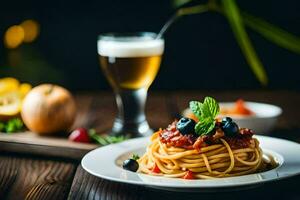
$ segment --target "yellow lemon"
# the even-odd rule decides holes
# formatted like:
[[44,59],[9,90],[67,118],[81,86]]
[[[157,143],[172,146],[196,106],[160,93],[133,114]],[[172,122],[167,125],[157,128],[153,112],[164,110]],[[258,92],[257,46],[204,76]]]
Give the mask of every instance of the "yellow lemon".
[[18,90],[19,84],[20,84],[18,80],[14,78],[8,77],[6,78],[4,78],[0,79],[0,95],[2,95],[8,92],[9,92],[13,91]]
[[9,77],[5,78],[0,79],[0,121],[3,120],[7,120],[13,117],[15,117],[19,115],[21,110],[21,106],[23,99],[31,89],[32,87],[31,85],[26,83],[20,84],[20,83],[17,79]]
[[19,115],[21,109],[22,103],[20,96],[21,95],[17,92],[11,92],[0,96],[0,120],[6,120],[8,119],[16,116]]
[[21,99],[23,99],[26,95],[32,88],[32,86],[31,85],[27,83],[24,83],[19,86],[19,91],[18,89]]

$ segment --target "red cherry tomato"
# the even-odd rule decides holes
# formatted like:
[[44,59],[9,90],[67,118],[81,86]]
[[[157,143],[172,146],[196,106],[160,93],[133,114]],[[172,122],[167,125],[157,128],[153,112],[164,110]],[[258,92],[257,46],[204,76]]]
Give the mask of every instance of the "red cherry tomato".
[[153,167],[152,172],[154,173],[160,173],[161,171],[155,163],[154,169]]
[[189,171],[187,171],[187,172],[183,177],[183,179],[195,179],[194,174],[193,176],[193,172]]
[[90,138],[88,134],[88,131],[84,128],[78,128],[74,130],[69,136],[69,140],[76,142],[87,143],[91,142],[90,141]]

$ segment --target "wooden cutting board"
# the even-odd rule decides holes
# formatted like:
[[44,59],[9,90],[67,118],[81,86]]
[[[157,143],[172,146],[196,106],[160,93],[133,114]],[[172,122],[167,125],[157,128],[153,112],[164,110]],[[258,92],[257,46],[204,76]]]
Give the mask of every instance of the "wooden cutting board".
[[9,152],[21,153],[26,154],[32,154],[45,156],[49,156],[59,158],[80,160],[86,153],[100,146],[99,145],[93,144],[78,143],[69,141],[66,137],[53,137],[39,136],[28,131],[27,132],[8,134],[4,133],[0,133],[0,151]]

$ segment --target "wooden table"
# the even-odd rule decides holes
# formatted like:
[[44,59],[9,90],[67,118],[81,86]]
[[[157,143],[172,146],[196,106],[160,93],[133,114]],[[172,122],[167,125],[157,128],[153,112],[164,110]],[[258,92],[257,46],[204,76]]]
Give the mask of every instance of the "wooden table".
[[[0,199],[86,199],[122,199],[126,200],[143,199],[250,199],[262,199],[262,197],[270,199],[300,199],[300,176],[295,177],[277,182],[264,184],[258,187],[239,191],[225,191],[210,193],[185,193],[161,191],[145,187],[116,183],[97,178],[84,171],[80,165],[80,160],[73,157],[69,159],[64,157],[56,156],[44,156],[42,153],[33,155],[18,153],[12,153],[10,149],[0,151]],[[164,127],[176,117],[180,111],[188,105],[188,101],[192,99],[197,99],[201,100],[205,96],[210,95],[216,98],[220,101],[231,101],[241,97],[248,100],[259,101],[276,104],[282,107],[284,112],[271,136],[285,138],[298,142],[300,142],[300,125],[299,120],[300,104],[300,94],[295,91],[227,91],[217,92],[211,91],[195,92],[177,91],[175,92],[150,92],[146,110],[149,123],[154,128]],[[108,131],[112,124],[116,110],[113,95],[106,92],[96,92],[92,93],[80,93],[75,96],[80,110],[78,118],[76,122],[76,126],[82,126],[95,127],[99,132],[104,132]],[[46,151],[58,151],[55,147]]]

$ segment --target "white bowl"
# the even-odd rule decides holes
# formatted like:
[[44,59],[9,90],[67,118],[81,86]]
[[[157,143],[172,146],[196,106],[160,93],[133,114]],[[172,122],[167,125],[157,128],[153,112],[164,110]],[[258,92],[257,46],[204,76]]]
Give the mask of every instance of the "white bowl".
[[[250,116],[236,115],[225,115],[232,118],[239,126],[240,127],[245,128],[249,128],[255,131],[256,134],[268,134],[275,126],[278,119],[282,112],[282,109],[279,107],[274,105],[262,103],[252,102],[245,102],[246,107],[250,109],[250,110],[255,114]],[[235,103],[236,102],[223,102],[219,104],[219,106],[224,108],[233,107]],[[191,112],[188,108],[183,111],[183,115],[186,116]]]

